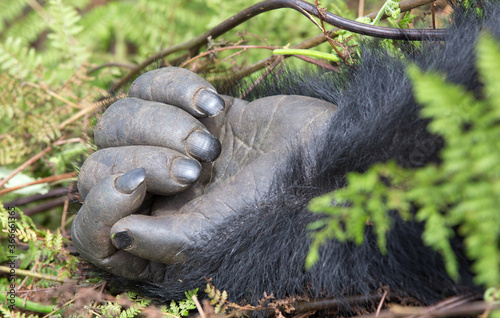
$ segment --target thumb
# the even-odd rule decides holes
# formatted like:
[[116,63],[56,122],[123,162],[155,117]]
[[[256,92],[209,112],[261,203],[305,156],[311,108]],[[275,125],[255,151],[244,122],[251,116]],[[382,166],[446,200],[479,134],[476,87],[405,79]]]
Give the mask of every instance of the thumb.
[[111,239],[115,247],[141,257],[149,260],[166,264],[172,264],[181,262],[185,260],[187,249],[194,246],[193,238],[207,227],[206,219],[200,218],[190,213],[185,214],[178,214],[157,216],[137,215],[132,215],[118,221],[111,229]]
[[145,171],[142,167],[131,171],[122,175],[113,175],[104,179],[93,187],[85,199],[84,203],[77,215],[72,226],[72,238],[75,247],[85,259],[92,262],[102,260],[116,251],[109,238],[109,232],[114,223],[123,218],[135,212],[139,208],[143,201],[146,193],[145,176]]

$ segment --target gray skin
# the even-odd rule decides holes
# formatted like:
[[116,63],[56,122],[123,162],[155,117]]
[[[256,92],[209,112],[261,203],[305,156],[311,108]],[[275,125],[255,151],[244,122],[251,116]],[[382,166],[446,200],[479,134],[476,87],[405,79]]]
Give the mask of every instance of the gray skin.
[[312,151],[319,149],[329,121],[335,115],[336,105],[305,96],[272,96],[250,102],[226,96],[219,96],[208,82],[187,70],[169,67],[145,73],[132,84],[128,97],[111,105],[98,122],[95,131],[95,141],[99,150],[86,160],[80,172],[78,187],[84,203],[73,224],[72,235],[74,245],[84,259],[114,274],[132,279],[151,279],[155,276],[149,261],[167,264],[181,264],[185,259],[185,249],[195,249],[204,240],[210,239],[214,228],[227,218],[250,208],[257,208],[272,187],[276,172],[284,168],[292,153],[300,151],[306,163],[306,171],[314,166]]

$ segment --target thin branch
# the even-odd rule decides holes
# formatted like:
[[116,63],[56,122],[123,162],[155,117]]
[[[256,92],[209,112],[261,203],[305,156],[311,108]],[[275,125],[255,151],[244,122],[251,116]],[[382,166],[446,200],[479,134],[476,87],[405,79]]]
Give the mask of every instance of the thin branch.
[[325,27],[323,14],[327,12],[325,8],[320,8],[319,5],[320,5],[318,0],[315,0],[316,5],[318,13],[318,17],[320,21],[321,25],[320,28],[322,31],[324,35],[326,40],[329,42],[330,46],[334,49],[338,56],[342,58],[343,62],[347,65],[347,60],[345,56],[338,50],[333,40],[329,35]]
[[364,7],[364,0],[359,0],[358,11],[358,18],[363,17]]
[[111,63],[106,63],[95,67],[87,71],[87,75],[89,75],[101,69],[111,67],[115,67],[131,69],[131,70],[135,68],[135,65],[131,64],[120,63],[114,62],[109,62]]
[[238,97],[242,99],[250,92],[260,83],[281,63],[284,61],[284,56],[273,56],[274,60],[271,60],[271,64],[266,69],[257,79],[257,80],[253,81],[251,85]]
[[59,130],[61,130],[67,125],[75,121],[81,117],[94,112],[98,110],[100,106],[98,103],[94,103],[82,109],[77,113],[72,116],[59,125]]
[[207,318],[207,317],[200,303],[199,302],[198,297],[197,299],[196,295],[192,295],[192,298],[200,315],[201,318]]
[[43,90],[49,95],[55,98],[64,103],[69,105],[74,108],[80,109],[80,107],[78,107],[78,105],[72,102],[60,95],[54,92],[47,87],[42,86],[38,84],[29,82],[24,82],[23,85],[25,85],[33,87],[38,89]]
[[27,216],[31,216],[35,214],[49,210],[56,207],[63,206],[68,197],[60,197],[55,199],[54,199],[37,205],[32,207],[23,209],[23,213]]
[[[184,50],[188,50],[191,56],[197,55],[201,47],[207,43],[209,37],[214,39],[230,30],[238,25],[259,14],[269,11],[281,8],[291,8],[303,14],[305,12],[318,17],[318,12],[315,6],[302,0],[268,0],[256,4],[241,11],[232,17],[226,20],[212,29],[192,39],[161,51],[145,60],[136,66],[118,81],[110,87],[110,92],[114,92],[122,87],[141,71],[145,67],[171,54]],[[339,28],[347,30],[356,33],[377,37],[406,40],[444,40],[449,32],[445,29],[438,29],[434,30],[422,29],[395,29],[369,25],[343,18],[326,11],[323,14],[324,21]],[[401,11],[404,11],[404,5],[415,7],[435,1],[433,0],[410,0],[400,4]]]
[[[66,222],[67,215],[68,209],[70,202],[70,198],[71,200],[73,196],[69,196],[69,195],[65,197],[65,198],[61,220],[61,226],[60,226],[62,234],[64,235],[66,232],[65,226]],[[70,185],[69,190],[68,190],[71,194],[73,191],[73,185]]]
[[[39,153],[28,160],[20,166],[17,168],[10,174],[5,178],[0,181],[0,188],[4,186],[7,182],[24,169],[32,164],[37,161],[47,153],[51,151],[53,146],[49,146],[43,150]],[[0,191],[0,196],[2,195]]]
[[61,180],[69,179],[73,178],[77,176],[77,172],[70,172],[72,173],[67,173],[60,175],[52,176],[40,179],[21,185],[0,190],[0,197],[6,194],[19,189],[33,185],[53,182]]
[[83,139],[75,137],[76,138],[71,138],[57,141],[52,145],[54,146],[58,146],[69,143],[75,143],[79,142],[85,145],[85,141]]
[[[448,34],[448,30],[444,29],[397,29],[370,25],[343,18],[325,10],[322,15],[325,22],[345,30],[360,34],[388,39],[417,41],[428,40],[438,41],[445,40]],[[309,3],[301,0],[270,0],[261,2],[242,11],[230,19],[237,18],[243,11],[247,15],[244,21],[250,18],[247,14],[255,12],[255,15],[268,11],[280,8],[290,8],[300,12],[305,11],[312,15],[319,17],[318,11],[315,5]]]
[[[229,76],[216,76],[208,77],[207,80],[212,81],[234,81],[234,79],[240,79],[245,77],[264,68],[270,63],[273,56],[271,56],[246,67],[238,71],[233,73]],[[318,45],[327,42],[323,33],[312,38],[306,40],[300,43],[290,47],[290,48],[307,49]],[[421,6],[432,2],[436,0],[408,0],[410,1],[401,2],[400,5],[401,12],[405,12],[420,6]],[[337,28],[328,31],[330,38],[334,38],[339,35],[334,33],[337,32],[341,29]],[[378,11],[369,14],[366,16],[372,19],[375,18],[378,13]],[[383,15],[381,19],[386,19],[388,15]],[[288,58],[286,55],[284,58]]]
[[70,190],[66,187],[62,187],[58,188],[55,188],[44,194],[35,194],[30,196],[19,198],[18,199],[3,203],[4,207],[17,207],[28,204],[34,202],[50,198],[66,195],[69,191]]
[[435,17],[436,19],[435,13],[436,15],[435,8],[435,3],[431,3],[432,19],[432,28],[435,29],[436,29],[436,21]]
[[229,46],[218,48],[212,49],[208,51],[203,52],[181,64],[180,67],[184,67],[189,64],[198,59],[204,56],[209,55],[213,53],[227,50],[238,49],[242,49],[244,52],[248,49],[266,49],[271,50],[278,49],[281,47],[275,46],[270,46],[250,45],[232,45],[234,46]]
[[356,316],[355,318],[386,318],[409,317],[438,317],[461,316],[467,316],[480,313],[496,304],[498,309],[499,302],[491,303],[481,301],[475,302],[481,296],[476,293],[470,293],[451,297],[431,306],[425,307],[404,306],[396,305],[392,305],[390,309],[381,311],[374,314],[369,314]]
[[366,296],[355,296],[347,297],[340,299],[325,299],[314,301],[299,301],[293,304],[293,306],[297,312],[303,312],[313,310],[323,309],[336,308],[346,304],[359,304],[367,302],[379,301],[381,297],[378,295],[370,295]]
[[380,301],[376,311],[375,317],[376,316],[377,318],[380,313],[382,307],[385,301],[386,297],[388,293],[388,291],[386,290],[384,290],[384,293],[381,300]]
[[[45,274],[39,273],[35,273],[28,270],[25,270],[16,268],[16,275],[27,276],[34,278],[43,279],[51,281],[63,283],[65,280],[60,278],[56,276]],[[4,266],[0,266],[0,272],[9,273],[10,273],[11,269],[10,267]]]
[[74,302],[77,298],[78,297],[75,297],[65,303],[59,308],[56,307],[53,311],[42,317],[43,318],[53,317],[53,315],[62,309],[66,307],[70,304]]
[[338,73],[340,69],[328,63],[323,62],[319,60],[314,59],[307,56],[301,55],[292,55],[295,57],[303,60],[304,61],[317,66],[323,69],[324,69]]
[[[394,305],[389,310],[381,312],[378,318],[408,317],[434,317],[438,318],[442,317],[465,316],[475,316],[487,310],[493,310],[500,309],[500,302],[492,302],[478,301],[460,305],[454,308],[433,310],[425,307],[406,307]],[[367,316],[371,318],[375,316]]]

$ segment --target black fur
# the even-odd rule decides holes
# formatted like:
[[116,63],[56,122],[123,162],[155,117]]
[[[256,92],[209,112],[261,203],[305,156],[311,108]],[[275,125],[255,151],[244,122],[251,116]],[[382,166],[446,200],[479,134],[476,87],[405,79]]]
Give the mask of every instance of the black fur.
[[449,40],[445,43],[426,43],[420,51],[414,49],[406,60],[395,58],[373,43],[364,45],[360,65],[341,74],[306,72],[300,73],[286,72],[257,88],[252,97],[279,94],[299,94],[323,99],[338,105],[339,111],[330,124],[330,130],[324,141],[324,148],[314,160],[316,164],[314,176],[306,178],[303,173],[304,163],[296,158],[290,158],[289,165],[276,173],[276,186],[261,205],[230,219],[216,231],[216,237],[191,254],[191,258],[180,268],[154,264],[162,283],[119,281],[120,285],[137,290],[146,295],[165,300],[183,298],[186,290],[205,286],[205,278],[210,278],[218,289],[227,291],[231,300],[247,300],[254,302],[262,297],[264,292],[273,293],[276,299],[296,294],[317,298],[342,297],[350,295],[373,295],[384,285],[393,297],[402,298],[410,297],[422,304],[429,304],[446,297],[474,289],[470,272],[459,241],[454,242],[461,266],[461,282],[455,282],[446,274],[440,256],[423,245],[420,237],[422,228],[421,224],[396,220],[394,228],[388,235],[388,255],[380,255],[373,236],[367,233],[365,243],[360,246],[332,241],[322,248],[320,261],[309,271],[304,271],[304,260],[311,243],[305,226],[320,217],[307,211],[307,205],[311,198],[345,185],[345,174],[350,171],[365,171],[371,164],[395,158],[403,166],[418,167],[430,162],[438,162],[442,140],[426,132],[427,121],[420,119],[418,114],[419,108],[413,97],[411,84],[405,73],[408,60],[412,60],[424,69],[435,69],[445,74],[450,81],[461,84],[478,94],[481,85],[474,67],[474,48],[480,29],[487,29],[500,39],[500,8],[497,4],[483,3],[485,16],[478,16],[475,9],[457,8]]

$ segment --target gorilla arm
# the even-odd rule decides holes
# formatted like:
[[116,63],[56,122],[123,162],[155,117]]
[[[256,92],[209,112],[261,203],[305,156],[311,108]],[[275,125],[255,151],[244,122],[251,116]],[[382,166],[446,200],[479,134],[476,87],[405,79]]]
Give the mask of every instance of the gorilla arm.
[[[229,97],[218,96],[210,85],[188,71],[171,68],[146,73],[136,81],[131,90],[131,98],[118,102],[105,113],[95,130],[99,150],[86,161],[79,177],[79,189],[85,202],[73,225],[74,244],[85,259],[110,272],[133,280],[112,278],[117,284],[166,301],[184,297],[184,291],[204,286],[205,278],[212,278],[218,289],[227,291],[231,300],[247,300],[256,304],[265,291],[278,298],[297,295],[315,298],[374,295],[382,287],[403,301],[415,298],[422,304],[429,304],[448,296],[475,289],[469,263],[463,252],[460,237],[456,237],[453,243],[459,260],[461,281],[453,281],[446,273],[441,256],[423,244],[421,237],[423,226],[417,222],[397,219],[387,235],[387,255],[381,255],[369,226],[362,246],[331,240],[320,251],[320,260],[308,271],[304,271],[304,261],[310,246],[308,224],[322,217],[307,211],[307,204],[312,197],[344,186],[347,172],[362,172],[375,163],[394,160],[406,167],[417,167],[430,163],[440,163],[439,150],[444,142],[427,131],[428,121],[420,118],[411,83],[406,74],[408,63],[377,45],[362,48],[359,66],[342,73],[289,73],[278,79],[270,75],[264,89],[266,94],[290,94],[259,99],[250,103]],[[489,6],[491,12],[480,19],[470,10],[458,10],[457,26],[443,46],[424,47],[409,58],[424,68],[437,70],[473,92],[479,92],[482,86],[474,68],[474,43],[485,17],[489,17],[488,28],[498,33],[498,8]],[[297,95],[311,95],[324,101]]]

